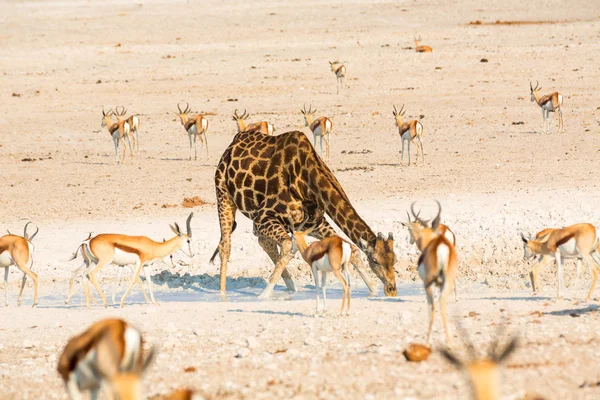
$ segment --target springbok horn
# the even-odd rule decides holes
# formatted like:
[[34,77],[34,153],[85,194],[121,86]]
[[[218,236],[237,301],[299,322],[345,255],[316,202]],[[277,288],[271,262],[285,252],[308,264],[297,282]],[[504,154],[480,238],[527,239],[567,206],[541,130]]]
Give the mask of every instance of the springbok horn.
[[393,114],[395,117],[398,113],[395,105],[393,105],[394,110]]
[[186,221],[186,224],[187,234],[189,238],[192,238],[191,221],[191,220],[193,216],[193,212],[191,212]]
[[440,202],[437,199],[436,202],[438,206],[438,212],[437,216],[433,219],[432,226],[433,229],[436,229],[440,223],[441,217],[441,210],[442,210]]
[[180,102],[177,103],[177,107],[178,109],[180,114],[182,114],[183,113],[180,107]]
[[27,222],[24,228],[24,232],[23,237],[27,240],[28,240],[27,229],[28,225],[32,223],[31,222]]
[[39,227],[36,227],[36,231],[33,233],[34,234],[30,236],[28,240],[31,242],[37,234],[39,231]]

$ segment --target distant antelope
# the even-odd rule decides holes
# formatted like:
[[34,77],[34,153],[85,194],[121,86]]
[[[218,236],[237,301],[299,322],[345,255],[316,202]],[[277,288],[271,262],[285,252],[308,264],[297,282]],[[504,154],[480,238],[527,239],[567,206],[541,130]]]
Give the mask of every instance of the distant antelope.
[[308,112],[305,107],[300,111],[304,115],[305,125],[309,127],[313,134],[313,145],[316,151],[316,144],[317,136],[320,136],[320,154],[323,158],[323,139],[325,139],[326,151],[326,161],[330,161],[330,136],[332,128],[332,123],[330,119],[326,117],[322,117],[318,118],[313,121],[313,117],[317,110],[312,110],[312,106],[310,104]]
[[[117,163],[123,162],[125,157],[126,151],[126,146],[124,140],[125,138],[129,144],[130,152],[132,157],[131,147],[131,143],[129,137],[129,132],[130,128],[128,123],[125,121],[118,122],[113,124],[110,118],[114,113],[112,109],[107,113],[105,112],[103,107],[102,111],[103,117],[101,127],[107,127],[109,133],[113,139],[115,150],[115,155]],[[121,160],[119,160],[119,145],[122,141],[124,146],[123,154]]]
[[[446,306],[448,296],[455,283],[455,278],[458,265],[458,261],[454,245],[447,239],[445,235],[437,235],[424,249],[418,260],[418,273],[424,284],[428,303],[430,307],[430,318],[427,339],[428,346],[431,342],[431,337],[435,313],[435,301],[433,297],[433,285],[437,286],[440,290],[440,310],[445,332],[446,343],[449,344],[450,340],[449,331],[447,323]],[[431,229],[437,230],[440,222],[441,206],[438,201],[439,210],[437,215],[433,220]]]
[[544,235],[534,239],[521,233],[521,237],[524,244],[524,260],[529,259],[538,255],[539,259],[530,272],[530,277],[534,294],[538,291],[539,270],[554,259],[558,263],[557,275],[558,279],[557,298],[561,298],[563,294],[563,258],[582,258],[586,263],[592,274],[592,283],[585,301],[588,301],[593,293],[600,270],[600,258],[596,252],[600,244],[600,236],[598,230],[593,225],[586,223],[572,225],[561,229],[546,229]]
[[23,236],[13,235],[9,232],[0,238],[0,268],[5,268],[4,280],[5,302],[5,306],[8,306],[7,290],[9,270],[9,267],[15,265],[24,273],[18,299],[18,305],[21,305],[21,300],[25,285],[27,276],[30,276],[34,283],[34,293],[33,308],[38,304],[38,288],[39,286],[38,275],[32,271],[34,246],[31,242],[38,232],[39,228],[31,235],[28,234],[27,227],[32,222],[28,222],[25,226]]
[[433,52],[433,49],[429,46],[423,45],[419,45],[420,41],[422,40],[420,34],[417,38],[417,36],[414,36],[415,45],[415,49],[417,53],[426,53]]
[[[130,127],[130,135],[133,141],[133,151],[137,154],[139,154],[139,137],[138,133],[140,124],[140,117],[136,115],[130,115],[126,120]],[[124,116],[127,111],[122,105],[122,111],[120,114],[117,107],[115,108],[116,114]]]
[[471,388],[471,392],[473,400],[498,400],[501,398],[499,366],[515,351],[518,346],[518,339],[512,338],[503,348],[499,348],[497,338],[492,344],[486,357],[482,358],[478,357],[471,343],[467,347],[469,355],[469,359],[465,361],[461,360],[448,349],[444,349],[440,350],[443,357],[452,365],[465,373],[469,380]]
[[[398,112],[394,104],[393,116],[395,117],[395,123],[398,128],[402,143],[401,161],[403,161],[405,141],[408,141],[408,165],[410,165],[410,150],[411,142],[417,146],[417,160],[418,162],[419,149],[422,155],[422,161],[424,164],[424,152],[422,144],[423,124],[416,120],[412,120],[407,122],[403,122],[403,118],[406,112],[403,103],[401,110]],[[418,146],[415,140],[418,140]]]
[[[125,300],[134,286],[138,281],[140,273],[143,268],[152,303],[158,305],[154,297],[149,270],[146,263],[156,259],[165,257],[180,250],[184,251],[189,257],[193,257],[191,246],[192,231],[191,226],[192,212],[186,220],[187,233],[183,233],[177,223],[169,226],[176,236],[164,242],[156,242],[145,236],[131,236],[119,234],[101,234],[83,242],[79,245],[74,255],[76,257],[79,247],[86,245],[91,259],[96,263],[95,267],[89,267],[85,272],[100,296],[105,307],[107,303],[106,298],[97,281],[96,276],[99,271],[108,264],[124,265],[135,264],[136,266],[132,279],[125,293],[121,299],[120,305],[122,309]],[[89,304],[87,298],[85,304]]]
[[82,392],[91,392],[92,399],[97,399],[101,388],[105,389],[110,399],[135,400],[140,400],[144,398],[142,394],[141,379],[155,358],[156,352],[153,347],[147,352],[145,351],[141,332],[126,322],[120,319],[106,319],[95,323],[81,334],[70,339],[64,349],[60,357],[57,369],[64,383],[70,399],[75,400],[82,399]]
[[537,80],[535,89],[530,82],[531,100],[533,102],[535,101],[541,108],[544,120],[543,129],[544,132],[549,133],[549,113],[557,111],[559,116],[558,127],[558,131],[561,132],[564,130],[564,125],[562,113],[563,96],[557,92],[542,96],[538,93],[542,89]]
[[189,160],[192,160],[192,142],[194,149],[194,160],[197,160],[197,140],[200,140],[201,150],[202,153],[202,146],[206,146],[206,155],[208,160],[209,155],[208,150],[207,134],[208,128],[208,121],[203,114],[200,114],[188,117],[188,113],[191,111],[190,108],[189,103],[185,102],[187,107],[182,111],[178,102],[177,107],[179,111],[178,115],[183,126],[188,134],[190,145],[190,155]]
[[346,69],[345,65],[341,63],[336,61],[337,62],[329,62],[331,69],[331,71],[335,73],[337,80],[337,94],[339,94],[341,84],[344,88],[345,87],[345,83]]
[[269,122],[263,121],[253,123],[246,125],[245,121],[249,116],[245,109],[243,115],[238,115],[236,109],[233,115],[233,120],[236,121],[238,128],[238,133],[247,131],[254,130],[263,134],[268,135],[273,135],[274,128]]
[[[411,212],[414,219],[413,221],[407,211],[408,222],[401,222],[401,224],[409,230],[411,244],[416,244],[418,250],[422,252],[434,238],[441,235],[445,237],[452,246],[456,247],[456,238],[454,232],[447,226],[434,220],[432,224],[438,226],[435,230],[429,226],[429,221],[422,220],[419,216],[420,212],[415,214],[414,207],[414,201],[411,205]],[[455,299],[457,300],[457,289],[455,283],[454,288]],[[437,200],[438,208],[442,208]]]
[[[349,272],[352,249],[350,244],[346,241],[338,236],[333,236],[307,244],[306,238],[313,230],[301,231],[308,218],[305,218],[304,222],[299,226],[297,231],[292,228],[292,252],[299,251],[305,262],[311,266],[314,279],[317,303],[315,315],[319,314],[320,309],[319,288],[321,288],[323,293],[323,313],[325,312],[326,304],[326,294],[327,272],[333,272],[342,285],[343,291],[343,296],[340,314],[343,315],[347,299],[346,315],[349,315],[351,294],[350,277]],[[321,282],[319,283],[318,271],[321,271]],[[293,227],[293,222],[290,217],[290,226]]]

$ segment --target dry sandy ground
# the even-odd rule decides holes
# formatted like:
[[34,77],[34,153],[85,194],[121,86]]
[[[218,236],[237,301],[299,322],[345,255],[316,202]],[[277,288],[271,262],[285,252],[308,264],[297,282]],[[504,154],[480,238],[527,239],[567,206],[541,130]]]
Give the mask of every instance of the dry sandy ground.
[[[160,394],[181,386],[196,388],[208,398],[465,398],[468,386],[437,354],[420,366],[405,362],[400,351],[410,342],[424,340],[427,311],[414,268],[417,256],[400,224],[412,200],[421,201],[424,214],[433,212],[432,197],[443,202],[443,219],[457,234],[460,257],[459,302],[450,304],[451,322],[464,324],[479,349],[485,349],[503,320],[508,333],[522,336],[522,344],[503,372],[505,396],[538,393],[550,398],[600,398],[598,293],[590,304],[580,303],[590,283],[587,271],[575,287],[573,262],[566,265],[567,299],[555,302],[554,268],[543,272],[544,288],[542,297],[532,297],[518,233],[586,221],[599,225],[599,120],[600,4],[596,1],[551,2],[545,1],[464,2],[426,1],[305,1],[185,2],[159,0],[130,2],[46,1],[7,1],[0,3],[0,163],[1,173],[0,228],[18,232],[29,219],[39,225],[34,268],[41,276],[40,307],[31,310],[32,286],[27,286],[23,308],[15,307],[18,273],[10,272],[9,305],[0,319],[0,397],[6,399],[66,397],[55,369],[57,355],[68,338],[104,316],[122,316],[136,323],[161,350],[158,360],[144,381],[148,395]],[[230,266],[230,300],[222,303],[216,293],[219,267],[207,264],[219,238],[213,179],[216,162],[236,131],[231,115],[234,109],[248,109],[252,121],[268,119],[279,133],[304,128],[299,109],[308,102],[334,121],[331,166],[360,213],[374,230],[396,234],[399,299],[367,298],[363,284],[354,278],[355,295],[351,318],[335,318],[341,293],[334,284],[327,318],[313,319],[314,298],[307,267],[297,259],[290,268],[302,289],[292,296],[279,287],[274,300],[259,303],[255,298],[273,268],[252,234],[250,222],[240,216]],[[160,308],[142,304],[136,291],[125,309],[83,308],[80,293],[68,308],[63,305],[69,274],[78,264],[65,262],[89,231],[146,234],[158,240],[170,235],[167,223],[184,221],[190,210],[178,206],[188,196],[199,196],[210,204],[194,209],[194,258],[177,255],[175,271],[155,262],[152,267]],[[141,115],[141,155],[115,166],[112,143],[101,123],[101,108],[119,104]],[[399,159],[400,143],[391,113],[393,104],[405,104],[410,118],[420,117],[424,125],[425,164],[409,167]],[[209,158],[189,163],[187,138],[173,113],[179,100],[188,100],[196,111],[210,113]],[[529,100],[528,80],[539,80],[544,92],[559,91],[564,95],[565,134],[556,134],[556,115],[551,116],[552,135],[542,135],[541,110]],[[344,60],[348,69],[347,87],[338,96],[328,61]],[[436,51],[432,54],[415,54],[410,48],[416,32]],[[103,288],[111,293],[115,268],[106,268]],[[549,22],[513,25],[485,24],[499,20],[544,21]],[[435,340],[441,344],[442,334],[438,320]],[[460,336],[452,330],[460,353]]]

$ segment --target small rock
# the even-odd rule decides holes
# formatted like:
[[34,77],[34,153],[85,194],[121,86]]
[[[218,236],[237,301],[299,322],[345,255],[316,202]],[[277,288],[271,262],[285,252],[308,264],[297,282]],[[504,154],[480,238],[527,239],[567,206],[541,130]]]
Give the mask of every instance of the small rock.
[[237,353],[235,357],[238,358],[243,358],[247,357],[251,353],[249,349],[247,348],[241,348]]
[[487,63],[488,61],[488,59],[487,58],[483,58],[479,61],[482,63]]
[[25,339],[22,344],[22,347],[26,349],[34,348],[33,347],[33,342],[32,344],[31,340]]

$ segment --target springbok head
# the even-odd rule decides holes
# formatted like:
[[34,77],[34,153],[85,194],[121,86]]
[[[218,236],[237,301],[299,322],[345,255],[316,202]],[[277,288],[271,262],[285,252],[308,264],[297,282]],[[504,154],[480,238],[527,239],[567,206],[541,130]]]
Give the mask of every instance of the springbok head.
[[114,113],[114,112],[111,107],[108,112],[105,112],[104,107],[102,109],[102,116],[101,127],[111,126],[110,125],[111,123],[110,118]]
[[539,87],[539,83],[540,82],[536,81],[536,85],[534,88],[532,85],[531,80],[530,83],[531,101],[532,102],[536,101],[535,94],[538,92],[543,88]]
[[437,229],[441,221],[441,204],[436,199],[436,203],[438,207],[437,215],[433,219],[427,220],[420,218],[420,210],[415,214],[414,208],[415,202],[412,203],[410,208],[413,220],[407,211],[408,221],[401,223],[404,227],[408,228],[410,236],[410,243],[413,244],[420,240],[424,240],[428,243],[435,237]]
[[238,114],[237,109],[236,109],[233,114],[233,115],[232,119],[237,123],[238,127],[238,133],[242,132],[246,129],[246,125],[245,121],[248,117],[249,119],[249,114],[248,114],[245,109],[244,112],[240,115]]
[[169,225],[172,231],[179,237],[180,243],[180,249],[187,255],[191,258],[193,255],[191,244],[192,235],[191,224],[191,220],[193,216],[193,212],[187,217],[186,224],[187,232],[185,233],[182,232],[176,221],[173,225]]
[[312,119],[317,110],[312,110],[312,105],[309,104],[309,110],[306,110],[306,106],[305,103],[303,109],[301,109],[301,113],[304,115],[305,125],[306,126],[310,126],[311,122],[312,124]]
[[335,62],[329,62],[331,70],[331,71],[335,72],[340,64],[342,64],[338,61],[333,61]]
[[406,110],[404,110],[404,104],[403,104],[400,111],[397,110],[395,105],[392,107],[394,108],[393,115],[395,118],[396,126],[400,128],[402,126],[403,122],[403,118],[406,112]]
[[[473,399],[478,400],[495,400],[500,399],[500,381],[499,366],[518,348],[518,338],[513,338],[503,346],[498,346],[498,334],[484,357],[479,357],[471,343],[467,343],[468,359],[462,360],[459,358],[448,349],[444,349],[440,350],[442,356],[451,364],[460,370],[464,371],[469,380]],[[467,340],[464,336],[462,340]]]
[[179,112],[175,114],[179,116],[181,124],[184,125],[187,121],[188,117],[188,113],[192,112],[191,111],[189,103],[188,103],[184,101],[186,105],[185,109],[183,111],[180,106],[181,102],[177,104],[177,107]]
[[418,35],[414,35],[414,39],[416,47],[418,47],[420,42],[421,42],[422,39],[420,34]]

